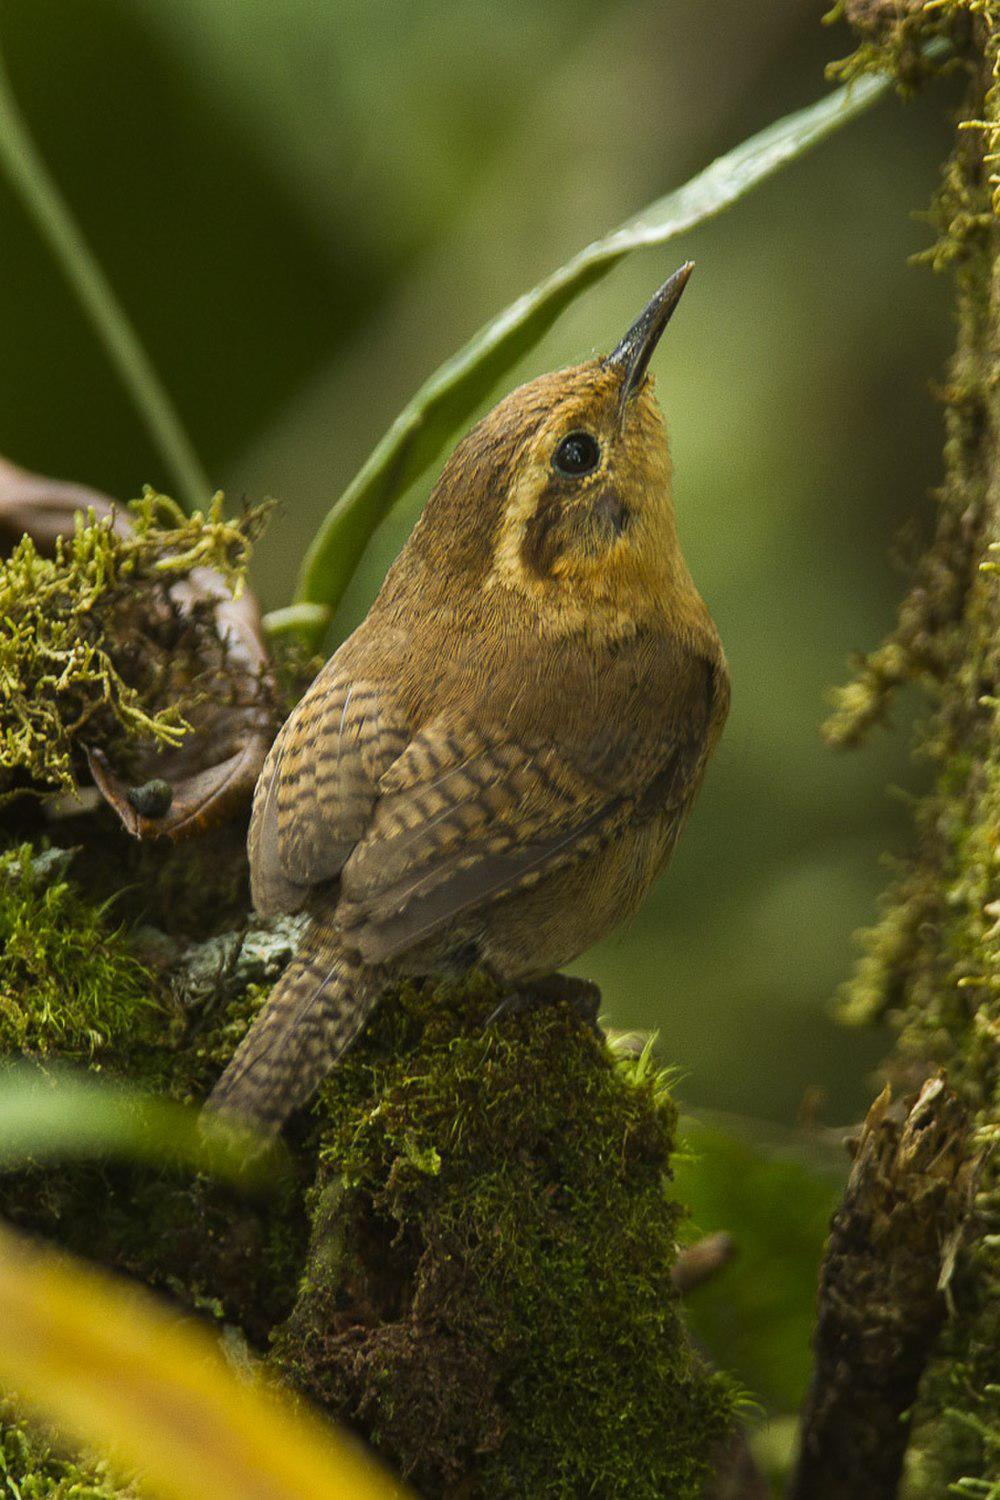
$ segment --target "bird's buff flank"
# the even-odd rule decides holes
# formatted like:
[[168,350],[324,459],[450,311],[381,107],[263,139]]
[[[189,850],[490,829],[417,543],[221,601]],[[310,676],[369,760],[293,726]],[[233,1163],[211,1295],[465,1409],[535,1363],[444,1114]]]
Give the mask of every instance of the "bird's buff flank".
[[305,910],[312,918],[301,947],[210,1097],[209,1109],[273,1131],[311,1095],[393,979],[479,965],[510,990],[551,975],[637,909],[680,835],[728,711],[729,681],[719,637],[686,567],[676,533],[666,432],[647,371],[651,356],[690,276],[689,263],[665,282],[611,356],[541,377],[508,395],[457,447],[364,622],[325,665],[278,735],[256,788],[249,843],[253,899],[262,914]]

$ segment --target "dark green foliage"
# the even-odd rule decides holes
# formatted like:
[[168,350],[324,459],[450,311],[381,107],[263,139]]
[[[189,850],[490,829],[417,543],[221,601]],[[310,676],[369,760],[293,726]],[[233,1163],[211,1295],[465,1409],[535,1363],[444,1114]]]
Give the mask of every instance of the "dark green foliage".
[[787,1141],[764,1140],[755,1145],[751,1133],[737,1137],[714,1124],[683,1117],[680,1129],[685,1149],[675,1165],[676,1190],[690,1208],[691,1221],[685,1226],[685,1238],[722,1230],[733,1234],[738,1251],[732,1264],[693,1295],[685,1310],[697,1335],[714,1351],[725,1350],[726,1365],[773,1412],[797,1412],[804,1398],[811,1368],[810,1342],[813,1324],[817,1272],[833,1211],[840,1196],[848,1163],[847,1152],[833,1147],[810,1155],[808,1137],[804,1131],[792,1148]]
[[732,1417],[734,1393],[724,1378],[711,1374],[686,1340],[671,1280],[680,1210],[666,1195],[676,1111],[648,1057],[620,1059],[565,1004],[545,1005],[483,1024],[498,1002],[492,985],[474,976],[460,985],[409,987],[381,1006],[365,1037],[325,1085],[321,1107],[326,1124],[311,1260],[299,1303],[277,1339],[276,1356],[283,1373],[330,1410],[353,1421],[429,1497],[463,1481],[463,1495],[691,1497],[699,1493],[713,1444]]

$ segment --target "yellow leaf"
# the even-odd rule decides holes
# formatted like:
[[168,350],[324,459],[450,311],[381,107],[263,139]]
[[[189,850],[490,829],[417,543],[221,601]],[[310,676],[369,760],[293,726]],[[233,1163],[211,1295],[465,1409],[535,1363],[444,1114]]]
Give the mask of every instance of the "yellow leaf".
[[207,1332],[143,1290],[92,1269],[3,1227],[0,1231],[0,1380],[31,1403],[40,1415],[91,1448],[98,1449],[139,1470],[149,1491],[167,1500],[398,1500],[405,1492],[350,1440],[308,1413],[293,1410],[286,1398],[236,1377]]

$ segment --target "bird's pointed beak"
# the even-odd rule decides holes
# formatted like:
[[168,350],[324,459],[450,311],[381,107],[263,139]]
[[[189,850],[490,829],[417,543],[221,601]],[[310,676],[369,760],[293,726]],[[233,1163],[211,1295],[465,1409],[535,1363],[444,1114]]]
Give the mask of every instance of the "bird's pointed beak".
[[623,373],[619,410],[623,413],[627,402],[641,386],[653,353],[679,301],[694,268],[694,262],[688,260],[657,291],[615,349],[604,361],[605,365],[620,368]]

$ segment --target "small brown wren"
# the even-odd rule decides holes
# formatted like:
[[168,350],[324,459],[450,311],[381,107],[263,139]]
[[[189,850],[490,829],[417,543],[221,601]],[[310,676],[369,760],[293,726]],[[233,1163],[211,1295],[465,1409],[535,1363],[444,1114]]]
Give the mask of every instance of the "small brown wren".
[[393,979],[478,964],[509,989],[551,975],[637,909],[681,833],[727,713],[730,683],[719,637],[681,554],[674,517],[667,439],[648,373],[649,360],[693,270],[688,262],[662,286],[610,356],[538,378],[509,394],[458,444],[365,620],[328,661],[277,735],[256,788],[249,838],[252,897],[261,914],[304,911],[311,917],[300,948],[214,1090],[208,1108],[272,1132],[311,1095]]

